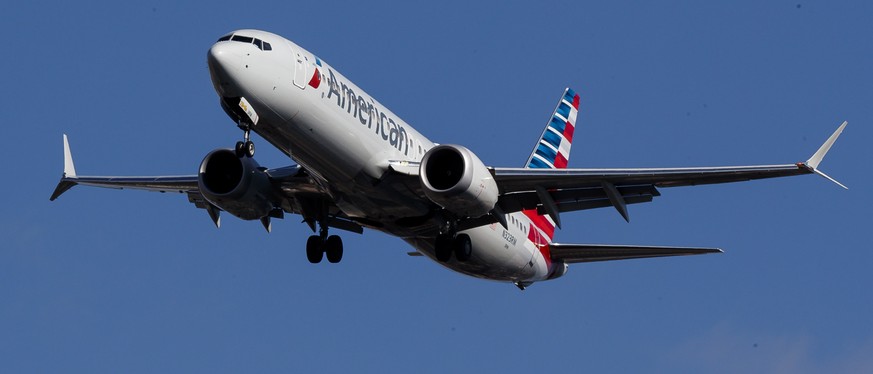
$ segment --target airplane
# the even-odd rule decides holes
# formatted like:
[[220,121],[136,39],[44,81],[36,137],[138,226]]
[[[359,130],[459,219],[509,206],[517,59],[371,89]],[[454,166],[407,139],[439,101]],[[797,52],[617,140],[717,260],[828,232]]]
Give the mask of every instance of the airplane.
[[[133,177],[77,175],[66,133],[63,138],[65,172],[50,198],[52,202],[75,185],[183,193],[194,206],[204,209],[218,228],[222,210],[243,220],[259,220],[270,233],[273,218],[283,218],[287,214],[299,214],[313,232],[304,246],[309,263],[340,262],[344,251],[341,237],[328,233],[331,228],[360,234],[367,228],[401,238],[415,249],[411,256],[425,256],[448,269],[477,278],[511,283],[522,290],[536,282],[560,278],[568,272],[569,264],[613,260],[721,253],[719,248],[589,244],[567,244],[553,241],[556,229],[561,227],[561,213],[612,206],[625,220],[629,220],[627,205],[648,202],[660,195],[659,188],[733,182],[816,173],[846,188],[819,170],[819,164],[848,123],[844,122],[807,161],[792,164],[720,167],[593,169],[567,168],[580,105],[580,95],[570,88],[565,89],[524,166],[514,168],[486,166],[472,151],[462,145],[434,143],[316,55],[277,34],[247,28],[222,35],[206,54],[209,73],[222,108],[243,133],[233,149],[220,148],[207,153],[195,175]],[[252,131],[295,161],[295,165],[269,169],[256,163]]]

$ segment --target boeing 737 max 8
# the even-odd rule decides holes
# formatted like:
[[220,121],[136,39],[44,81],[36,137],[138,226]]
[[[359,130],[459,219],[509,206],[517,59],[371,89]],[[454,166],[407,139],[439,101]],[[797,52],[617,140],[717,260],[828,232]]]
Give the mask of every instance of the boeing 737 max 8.
[[[217,227],[221,210],[245,220],[260,220],[269,232],[272,218],[282,218],[286,213],[299,214],[316,234],[309,237],[305,246],[309,262],[319,263],[325,255],[330,263],[340,262],[344,252],[340,237],[328,234],[330,228],[362,233],[365,227],[402,238],[418,251],[411,255],[423,255],[452,270],[475,277],[510,282],[522,289],[530,284],[563,276],[571,263],[722,252],[715,248],[695,248],[617,245],[563,244],[552,241],[562,213],[593,208],[614,207],[627,221],[629,204],[648,202],[660,194],[657,188],[731,182],[815,173],[826,177],[817,166],[846,125],[845,121],[808,161],[795,164],[725,167],[621,169],[567,169],[580,102],[578,93],[566,89],[523,168],[489,167],[463,145],[435,144],[315,55],[279,35],[257,30],[238,30],[222,37],[208,50],[207,60],[212,82],[225,112],[244,133],[234,149],[216,149],[205,156],[196,175],[144,177],[77,176],[67,138],[64,134],[64,174],[50,200],[76,185],[184,193],[196,207],[205,209]],[[252,130],[299,164],[268,170],[253,159],[255,149],[249,135]]]

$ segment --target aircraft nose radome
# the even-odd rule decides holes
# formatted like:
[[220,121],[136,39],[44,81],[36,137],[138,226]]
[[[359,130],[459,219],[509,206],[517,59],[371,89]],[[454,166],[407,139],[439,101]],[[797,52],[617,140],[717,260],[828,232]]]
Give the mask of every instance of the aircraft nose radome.
[[238,50],[237,46],[232,43],[222,42],[218,42],[211,47],[207,55],[207,61],[210,73],[215,90],[222,96],[239,96],[236,89],[236,80],[234,79],[243,63],[243,55]]
[[220,42],[213,45],[208,52],[208,63],[210,67],[218,72],[227,73],[237,70],[241,64],[243,59],[242,54],[236,51],[236,46],[225,42]]

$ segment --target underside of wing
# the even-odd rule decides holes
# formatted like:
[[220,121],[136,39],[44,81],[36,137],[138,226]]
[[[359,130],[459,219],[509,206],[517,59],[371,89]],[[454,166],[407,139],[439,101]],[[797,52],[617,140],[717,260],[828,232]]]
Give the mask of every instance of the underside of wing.
[[[77,185],[118,189],[130,189],[160,192],[187,193],[188,200],[198,208],[205,209],[216,226],[220,225],[219,212],[226,211],[245,220],[260,219],[266,229],[270,231],[270,218],[282,218],[285,213],[301,214],[308,225],[314,230],[317,221],[331,227],[359,233],[364,229],[360,225],[352,221],[334,204],[328,203],[330,198],[313,180],[305,169],[298,165],[270,169],[262,168],[252,160],[238,161],[240,167],[220,167],[213,168],[201,166],[200,175],[130,177],[126,176],[77,176],[70,150],[68,139],[64,134],[64,172],[61,179],[50,198],[52,202],[69,189]],[[222,156],[236,160],[232,150],[216,150],[206,157],[211,160],[213,155],[220,162]],[[205,190],[201,190],[201,174],[203,179]],[[237,173],[225,172],[237,169]]]
[[92,176],[72,177],[65,175],[64,176],[50,199],[52,201],[56,199],[64,192],[76,185],[81,185],[97,187],[120,189],[135,189],[159,192],[167,192],[190,193],[198,191],[198,183],[196,175],[179,176],[159,176],[137,177]]
[[736,182],[813,173],[802,163],[796,164],[722,167],[684,168],[644,168],[622,169],[566,169],[562,170],[546,169],[494,168],[494,176],[504,194],[529,190],[531,185],[537,185],[552,189],[571,189],[599,187],[605,182],[620,186],[644,185],[658,187],[673,187]]
[[661,195],[657,187],[670,187],[735,182],[813,173],[802,164],[784,165],[696,168],[622,169],[528,169],[502,168],[494,169],[494,177],[501,189],[500,205],[505,211],[510,212],[528,209],[537,209],[540,214],[550,214],[554,218],[558,213],[614,206],[625,220],[630,220],[626,205],[648,202]]
[[647,246],[609,245],[587,244],[566,244],[552,243],[549,247],[552,261],[562,261],[566,263],[574,263],[604,261],[659,257],[694,255],[713,253],[722,253],[722,249],[714,248]]
[[613,206],[625,219],[630,220],[626,205],[651,201],[655,197],[660,195],[658,188],[737,182],[817,173],[845,188],[843,185],[821,172],[817,167],[846,125],[845,121],[807,161],[793,164],[713,167],[667,168],[582,169],[492,168],[492,173],[500,191],[500,207],[506,212],[535,209],[541,214],[549,214],[555,222],[559,222],[558,214],[563,212]]
[[64,153],[64,173],[49,200],[55,201],[60,195],[76,185],[82,185],[107,188],[122,189],[127,188],[161,192],[198,193],[198,182],[197,175],[170,176],[125,177],[115,176],[78,176],[75,169],[67,136],[66,133],[63,137]]

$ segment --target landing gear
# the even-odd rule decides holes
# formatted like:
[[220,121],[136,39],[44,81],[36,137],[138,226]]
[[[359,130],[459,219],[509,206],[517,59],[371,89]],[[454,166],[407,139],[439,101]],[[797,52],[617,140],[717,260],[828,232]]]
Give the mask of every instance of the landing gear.
[[255,147],[253,142],[249,140],[244,142],[242,141],[238,141],[235,146],[235,152],[238,157],[248,157],[250,158],[254,156],[255,151]]
[[436,237],[435,246],[435,255],[438,261],[442,262],[446,262],[450,260],[452,253],[452,243],[453,241],[451,235],[447,234],[441,234]]
[[453,237],[451,234],[441,234],[436,237],[435,244],[435,255],[438,261],[443,262],[447,262],[451,259],[452,253],[459,262],[464,262],[470,259],[472,255],[472,244],[470,238],[467,234],[459,234]]
[[306,254],[308,259],[311,264],[320,263],[323,257],[324,252],[323,247],[323,242],[320,236],[316,235],[313,235],[308,238],[306,246]]
[[340,237],[336,235],[330,235],[324,243],[324,247],[328,261],[331,263],[338,263],[341,261],[343,254],[343,246],[342,241]]
[[472,254],[472,246],[470,238],[467,234],[458,234],[455,238],[452,244],[456,259],[461,262],[469,260]]
[[247,123],[240,121],[238,125],[244,132],[244,141],[238,141],[235,146],[235,152],[238,157],[248,157],[250,158],[254,156],[255,152],[255,148],[254,144],[250,139],[251,125]]
[[308,238],[306,246],[306,255],[310,263],[320,263],[325,254],[329,263],[338,263],[342,260],[343,254],[343,246],[342,239],[336,235],[332,235],[328,236],[326,224],[321,226],[320,235],[313,235]]

